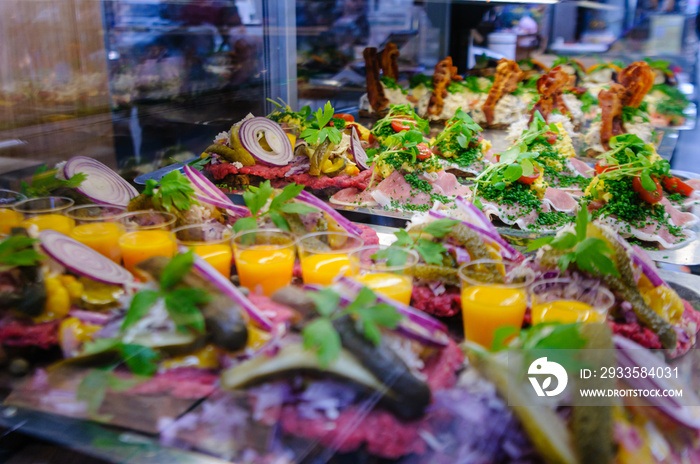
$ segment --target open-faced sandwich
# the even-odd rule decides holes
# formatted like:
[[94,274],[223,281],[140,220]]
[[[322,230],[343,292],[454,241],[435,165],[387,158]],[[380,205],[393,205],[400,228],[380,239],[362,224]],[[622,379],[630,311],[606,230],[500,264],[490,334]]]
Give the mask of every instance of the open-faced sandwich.
[[629,133],[637,135],[646,143],[654,143],[655,133],[643,104],[643,99],[652,88],[654,79],[654,73],[646,62],[641,61],[633,63],[621,71],[618,75],[618,83],[611,84],[609,89],[601,90],[598,97],[601,112],[599,121],[594,120],[585,136],[585,141],[589,155],[604,152],[610,148],[609,142],[612,136]]
[[668,249],[680,247],[697,237],[691,227],[698,222],[698,217],[690,213],[680,211],[671,201],[682,207],[683,203],[694,202],[696,197],[693,187],[672,176],[670,172],[670,164],[656,153],[654,147],[633,134],[613,136],[610,140],[610,150],[604,153],[596,166],[597,175],[592,180],[583,199],[583,203],[592,213],[594,217],[613,228],[625,237],[631,237],[644,242],[653,242],[662,247]]
[[524,100],[513,94],[518,88],[518,84],[523,78],[523,73],[514,60],[501,59],[498,63],[493,84],[488,93],[482,98],[481,107],[472,108],[471,116],[479,124],[487,128],[504,128],[517,121],[527,108],[527,104]]
[[367,47],[364,52],[367,92],[360,98],[360,114],[364,116],[372,115],[379,116],[385,114],[390,105],[410,104],[408,92],[399,85],[398,57],[400,54],[397,45],[390,41],[380,53],[375,47]]
[[431,143],[431,151],[440,158],[440,162],[446,170],[462,176],[476,176],[484,170],[488,162],[483,158],[491,147],[490,142],[481,136],[481,127],[464,111],[460,108],[456,112],[455,116],[446,122],[444,127]]

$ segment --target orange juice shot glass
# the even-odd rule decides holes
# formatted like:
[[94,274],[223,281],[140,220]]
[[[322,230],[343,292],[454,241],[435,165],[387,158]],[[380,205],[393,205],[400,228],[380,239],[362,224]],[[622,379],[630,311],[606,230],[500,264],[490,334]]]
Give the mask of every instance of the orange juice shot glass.
[[615,296],[607,289],[594,282],[575,282],[570,279],[562,278],[557,278],[538,281],[531,286],[532,303],[532,325],[550,322],[557,322],[566,324],[579,322],[584,323],[604,322],[610,309],[615,302]]
[[316,232],[301,237],[297,243],[302,272],[302,276],[304,284],[330,285],[337,278],[350,274],[351,268],[349,254],[359,249],[364,243],[360,237],[343,232]]
[[276,291],[291,284],[295,259],[295,250],[296,240],[294,236],[286,232],[276,229],[257,229],[253,230],[242,231],[235,235],[232,240],[235,263],[241,286],[248,288],[250,291],[267,296],[271,295]]
[[117,206],[86,205],[72,207],[66,210],[65,215],[75,221],[75,225],[70,233],[70,237],[89,247],[117,263],[121,264],[122,254],[118,239],[124,234],[124,228],[119,222],[120,217],[128,212],[125,207]]
[[529,300],[529,287],[534,277],[530,274],[521,274],[513,270],[518,267],[516,263],[504,260],[478,260],[465,264],[459,268],[458,273],[461,283],[461,302],[465,339],[478,344],[488,349],[492,348],[496,330],[509,326],[518,332],[521,328]]
[[382,245],[372,245],[363,247],[350,254],[350,259],[353,278],[372,290],[409,306],[413,287],[413,276],[411,270],[419,262],[419,256],[415,251],[395,247],[390,250],[392,254],[388,257],[389,247]]
[[176,228],[171,233],[171,237],[178,245],[182,245],[192,250],[206,261],[228,279],[231,274],[231,264],[233,255],[231,244],[231,240],[233,233],[230,228],[217,222],[188,225]]
[[26,196],[18,192],[5,189],[0,189],[0,237],[10,234],[13,227],[19,227],[24,218],[22,214],[13,210],[12,207],[16,204],[26,199]]
[[173,257],[176,252],[177,244],[172,240],[170,232],[176,221],[176,217],[171,213],[149,210],[123,214],[118,220],[126,232],[119,239],[119,246],[121,250],[124,266],[128,270],[134,274],[136,264],[155,256]]
[[64,215],[65,211],[73,206],[74,202],[71,198],[65,197],[50,196],[46,197],[34,198],[22,201],[13,205],[13,210],[23,215],[24,219],[19,226],[29,229],[33,226],[37,227],[39,231],[46,230],[53,230],[64,234],[69,235],[75,224],[74,220]]

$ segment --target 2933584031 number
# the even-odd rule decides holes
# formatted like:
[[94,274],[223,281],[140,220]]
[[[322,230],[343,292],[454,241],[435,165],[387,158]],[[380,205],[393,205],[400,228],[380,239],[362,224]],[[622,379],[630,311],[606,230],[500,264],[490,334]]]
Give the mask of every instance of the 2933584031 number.
[[667,366],[663,367],[660,366],[656,367],[634,366],[636,367],[602,367],[600,374],[600,378],[626,379],[651,378],[678,379],[678,368],[676,367],[672,368]]

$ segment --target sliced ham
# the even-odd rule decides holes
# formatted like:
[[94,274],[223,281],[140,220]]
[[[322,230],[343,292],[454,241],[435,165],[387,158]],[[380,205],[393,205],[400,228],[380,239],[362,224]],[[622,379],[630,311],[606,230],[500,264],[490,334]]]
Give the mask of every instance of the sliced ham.
[[370,190],[360,190],[354,187],[350,187],[339,191],[329,198],[329,202],[334,204],[357,207],[357,206],[370,207],[376,206],[379,204],[372,198]]
[[567,213],[575,211],[578,205],[577,201],[566,191],[556,188],[549,187],[545,192],[544,203],[549,204],[554,210]]
[[[517,205],[509,206],[511,205],[500,204],[480,198],[480,200],[483,206],[482,211],[491,219],[494,215],[504,223],[510,225],[515,225],[524,230],[529,226],[535,224],[539,216],[538,210],[533,210],[524,216],[521,211],[521,207]],[[542,212],[550,212],[549,204],[543,203],[542,208]]]
[[443,168],[447,170],[454,171],[461,173],[469,174],[475,176],[481,173],[485,169],[487,164],[483,161],[478,160],[473,162],[472,164],[466,167],[461,166],[446,159],[440,159],[440,163]]
[[664,197],[659,204],[663,205],[666,212],[669,216],[672,224],[680,227],[689,228],[696,224],[700,221],[700,218],[691,213],[683,212],[679,210],[671,204],[668,198]]
[[428,193],[413,188],[398,171],[394,171],[375,188],[371,192],[372,198],[383,207],[391,207],[392,202],[398,202],[398,204],[431,205],[432,201]]
[[570,158],[569,161],[570,166],[575,173],[584,177],[589,178],[593,177],[595,173],[594,169],[584,162],[576,158]]
[[616,218],[609,216],[604,218],[600,218],[599,221],[611,227],[623,237],[634,237],[640,240],[650,242],[655,242],[665,249],[671,249],[680,248],[696,238],[696,234],[693,230],[684,229],[681,236],[676,236],[670,233],[667,227],[659,226],[658,221],[647,221],[651,222],[642,228],[629,227],[628,223],[620,221]]
[[464,196],[470,192],[469,188],[459,183],[456,176],[443,170],[437,172],[437,180],[431,182],[434,188],[441,194],[449,197]]

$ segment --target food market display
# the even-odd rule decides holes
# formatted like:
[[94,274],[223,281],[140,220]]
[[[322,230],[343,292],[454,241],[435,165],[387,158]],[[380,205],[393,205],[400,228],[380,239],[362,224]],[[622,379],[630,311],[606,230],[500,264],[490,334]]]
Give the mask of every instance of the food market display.
[[[694,436],[700,423],[687,409],[697,398],[679,377],[673,384],[687,389],[682,399],[650,398],[641,406],[611,399],[591,408],[582,397],[542,408],[526,378],[519,380],[508,366],[530,364],[527,352],[545,349],[577,350],[589,366],[638,369],[652,362],[662,373],[673,369],[649,350],[661,350],[669,363],[694,347],[700,325],[699,300],[687,301],[660,274],[645,252],[616,233],[625,229],[606,219],[619,212],[605,192],[619,181],[659,185],[654,191],[636,189],[652,219],[661,216],[654,208],[691,202],[696,192],[671,175],[649,146],[630,134],[611,138],[611,151],[592,169],[576,158],[565,128],[536,113],[531,125],[506,152],[491,154],[478,125],[460,110],[440,134],[427,139],[427,126],[409,106],[397,106],[370,131],[322,110],[310,127],[303,118],[294,130],[316,140],[298,145],[289,126],[296,114],[284,108],[252,132],[251,165],[264,180],[239,184],[244,205],[237,205],[212,182],[212,158],[173,171],[139,192],[102,164],[77,157],[36,178],[19,193],[6,193],[0,211],[14,222],[0,239],[1,308],[0,343],[9,357],[31,361],[6,404],[152,433],[166,446],[185,448],[243,463],[296,462],[337,454],[352,460],[385,458],[394,462],[554,462],[558,463],[679,462],[700,455]],[[321,163],[308,154],[306,170],[340,161],[368,170],[373,201],[404,187],[410,204],[412,175],[428,177],[433,199],[411,212],[410,224],[382,240],[374,228],[350,221],[323,200],[283,176],[265,179],[264,162],[285,167],[279,153],[294,146],[331,152]],[[520,228],[556,212],[563,220],[539,226],[555,231],[523,246],[511,244],[491,221],[509,222],[507,208],[528,208],[536,198],[536,217],[516,211]],[[664,376],[625,379],[631,388],[665,388]],[[118,405],[150,403],[155,406],[135,416]],[[241,147],[227,144],[220,157],[235,149],[237,161],[244,159]],[[622,380],[607,378],[596,385],[612,388]],[[242,123],[236,136],[244,141],[246,127]],[[460,192],[434,193],[451,185]],[[334,147],[349,138],[342,152]],[[378,187],[393,178],[392,188]]]

